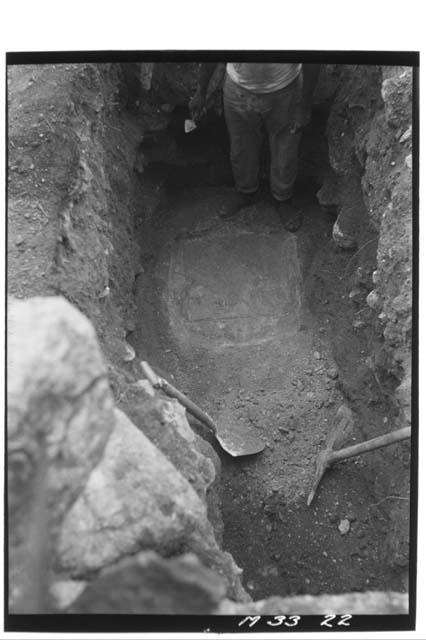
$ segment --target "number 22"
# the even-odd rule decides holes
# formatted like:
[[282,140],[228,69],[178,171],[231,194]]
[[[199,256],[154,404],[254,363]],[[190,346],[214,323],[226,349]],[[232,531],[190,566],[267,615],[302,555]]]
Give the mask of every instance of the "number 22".
[[[348,622],[352,617],[352,615],[346,614],[347,615],[342,615],[340,620],[337,622],[337,626],[350,626],[349,622]],[[329,623],[337,617],[336,615],[325,615],[325,620],[319,624],[321,625],[319,626],[325,626],[331,628],[333,627],[333,625]]]

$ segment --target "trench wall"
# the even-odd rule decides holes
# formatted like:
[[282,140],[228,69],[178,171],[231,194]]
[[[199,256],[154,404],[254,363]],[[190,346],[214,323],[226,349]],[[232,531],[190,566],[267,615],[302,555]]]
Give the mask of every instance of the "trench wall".
[[383,348],[371,354],[374,367],[380,372],[386,371],[395,377],[395,397],[400,407],[400,425],[405,426],[411,422],[412,273],[412,128],[413,72],[411,68],[372,66],[366,67],[335,66],[327,69],[327,74],[335,79],[331,88],[332,101],[327,127],[330,169],[318,194],[319,201],[326,206],[335,206],[344,222],[357,238],[360,234],[360,225],[365,213],[378,235],[377,259],[367,303],[376,313],[376,328],[383,340]]

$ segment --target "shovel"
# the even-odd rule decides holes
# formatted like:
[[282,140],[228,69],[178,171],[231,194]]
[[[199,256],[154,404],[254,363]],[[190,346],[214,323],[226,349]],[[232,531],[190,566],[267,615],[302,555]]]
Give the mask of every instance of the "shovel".
[[154,388],[161,389],[169,396],[178,400],[188,411],[192,415],[206,425],[214,435],[224,450],[232,456],[237,457],[256,454],[260,452],[264,449],[265,445],[260,439],[244,426],[238,425],[236,422],[232,427],[222,428],[218,432],[218,428],[211,418],[194,403],[181,392],[164,379],[157,376],[148,363],[143,360],[140,364],[145,375]]
[[406,427],[366,441],[336,451],[332,449],[333,442],[327,442],[325,449],[318,454],[316,469],[313,486],[307,501],[307,505],[310,505],[315,495],[316,490],[327,468],[335,462],[352,457],[380,448],[390,445],[394,443],[411,437],[411,427]]

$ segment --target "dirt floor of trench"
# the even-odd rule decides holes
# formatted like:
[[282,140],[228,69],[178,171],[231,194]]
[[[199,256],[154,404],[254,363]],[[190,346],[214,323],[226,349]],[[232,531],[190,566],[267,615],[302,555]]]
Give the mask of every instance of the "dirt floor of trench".
[[[341,377],[346,376],[346,389],[351,389],[352,408],[358,408],[357,419],[376,422],[379,433],[387,420],[375,381],[365,376],[366,339],[352,328],[352,309],[348,311],[346,271],[351,254],[336,251],[331,240],[332,219],[320,210],[311,192],[301,198],[305,218],[302,230],[296,234],[286,233],[266,195],[255,205],[228,221],[217,215],[231,205],[234,191],[229,187],[186,188],[172,194],[153,231],[158,249],[144,254],[143,271],[137,279],[138,328],[131,337],[139,356],[148,360],[154,368],[206,410],[220,427],[235,424],[252,430],[267,444],[262,454],[237,459],[227,455],[200,424],[196,427],[215,447],[222,460],[221,500],[225,527],[223,544],[244,570],[243,583],[255,600],[274,595],[334,593],[358,590],[406,590],[406,577],[402,571],[388,568],[384,559],[383,541],[388,529],[386,512],[375,494],[368,455],[343,462],[326,472],[311,508],[305,504],[313,479],[317,455],[335,421],[337,409],[345,402]],[[348,443],[364,439],[358,420]],[[343,535],[337,527],[344,518],[350,522],[350,531]],[[374,239],[370,239],[370,256],[374,256]]]

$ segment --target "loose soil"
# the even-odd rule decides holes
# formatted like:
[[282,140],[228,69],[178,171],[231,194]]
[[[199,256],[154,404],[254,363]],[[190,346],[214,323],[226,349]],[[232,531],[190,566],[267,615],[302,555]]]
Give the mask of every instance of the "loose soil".
[[[347,440],[349,444],[389,430],[389,412],[383,383],[373,377],[365,361],[373,335],[369,323],[370,309],[358,301],[359,310],[348,302],[354,264],[362,256],[363,269],[358,272],[358,288],[374,264],[375,238],[366,227],[360,255],[337,252],[330,239],[332,220],[319,209],[312,194],[305,190],[299,200],[306,218],[302,230],[293,236],[284,230],[266,196],[236,217],[226,221],[217,215],[232,205],[233,190],[225,186],[182,189],[169,197],[169,204],[158,218],[154,232],[158,249],[147,253],[137,284],[140,329],[131,337],[139,356],[147,359],[154,368],[210,413],[221,429],[232,429],[233,423],[256,432],[266,445],[262,454],[235,459],[223,452],[213,437],[197,422],[193,426],[214,445],[222,460],[222,509],[225,526],[224,545],[244,570],[244,584],[255,600],[271,595],[334,593],[369,589],[405,591],[406,585],[404,570],[388,568],[385,558],[385,538],[389,525],[384,507],[387,500],[406,500],[406,493],[377,499],[373,453],[349,460],[326,472],[311,508],[305,504],[312,483],[317,455],[336,420],[337,409],[345,402],[355,411],[355,425]],[[343,535],[337,527],[344,518],[350,522],[349,532]]]

